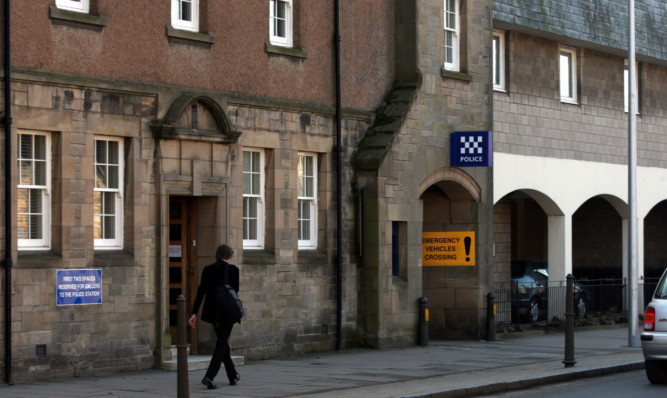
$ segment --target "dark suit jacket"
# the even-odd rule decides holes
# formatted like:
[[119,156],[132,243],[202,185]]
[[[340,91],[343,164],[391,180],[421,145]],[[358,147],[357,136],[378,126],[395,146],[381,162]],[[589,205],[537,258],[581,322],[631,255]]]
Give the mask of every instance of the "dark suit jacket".
[[226,266],[230,267],[229,272],[228,284],[238,293],[239,289],[239,269],[234,265],[230,264],[223,260],[209,265],[203,268],[201,279],[193,305],[192,314],[197,314],[200,306],[205,295],[207,299],[204,302],[201,319],[206,322],[215,323],[216,319],[214,299],[208,299],[215,297],[217,284],[224,284],[224,270]]

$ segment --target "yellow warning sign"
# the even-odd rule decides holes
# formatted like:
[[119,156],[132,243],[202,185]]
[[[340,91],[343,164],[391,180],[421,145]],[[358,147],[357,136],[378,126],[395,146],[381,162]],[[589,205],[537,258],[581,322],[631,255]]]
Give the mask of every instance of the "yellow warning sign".
[[475,232],[471,231],[466,231],[462,232],[422,232],[422,262],[423,266],[475,266]]

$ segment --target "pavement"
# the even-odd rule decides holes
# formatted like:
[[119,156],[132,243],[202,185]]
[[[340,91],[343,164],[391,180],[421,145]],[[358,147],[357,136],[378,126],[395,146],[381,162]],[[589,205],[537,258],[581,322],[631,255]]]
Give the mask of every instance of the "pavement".
[[[620,328],[585,330],[577,329],[574,336],[576,364],[570,367],[564,367],[564,333],[557,331],[531,333],[520,337],[506,338],[499,334],[497,342],[477,341],[430,341],[428,346],[387,350],[353,349],[272,360],[248,361],[237,368],[242,378],[236,386],[228,386],[223,369],[216,380],[222,387],[217,390],[207,390],[200,382],[205,370],[189,370],[189,397],[310,397],[314,398],[339,397],[372,398],[383,397],[427,397],[431,398],[480,396],[551,383],[640,369],[645,365],[640,347],[629,347],[628,328]],[[12,385],[0,384],[0,397],[25,398],[45,397],[58,398],[130,397],[135,398],[177,397],[177,371],[150,370],[96,377],[65,378],[25,382]]]

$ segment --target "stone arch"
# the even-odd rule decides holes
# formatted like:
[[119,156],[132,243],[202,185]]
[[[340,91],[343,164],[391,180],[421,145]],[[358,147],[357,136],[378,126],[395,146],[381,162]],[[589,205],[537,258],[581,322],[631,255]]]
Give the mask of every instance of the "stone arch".
[[[447,263],[422,267],[422,292],[424,297],[428,297],[431,317],[429,324],[429,335],[435,339],[450,338],[463,338],[466,334],[465,325],[473,320],[464,320],[468,317],[475,317],[475,313],[466,310],[477,306],[479,280],[478,267],[464,265],[476,265],[476,261],[468,264],[464,263],[466,256],[455,252],[454,244],[443,244],[439,249],[441,260]],[[435,170],[419,184],[419,196],[422,206],[422,214],[421,233],[452,234],[460,234],[465,232],[478,233],[480,224],[481,188],[470,175],[459,169],[451,167],[443,167]],[[473,250],[478,244],[474,238]],[[457,240],[461,248],[463,240]]]
[[[171,104],[164,117],[151,123],[151,130],[155,138],[172,139],[192,139],[213,141],[227,143],[233,143],[237,141],[242,132],[233,130],[221,105],[215,100],[208,96],[195,93],[183,93]],[[193,128],[181,128],[177,125],[182,116],[194,104],[202,104],[211,115],[215,122],[217,128],[210,130],[200,130]]]
[[481,197],[481,188],[471,176],[457,168],[447,167],[443,167],[436,170],[423,180],[419,187],[419,192],[420,196],[433,185],[437,186],[447,193],[450,198],[457,200],[466,200],[479,201]]

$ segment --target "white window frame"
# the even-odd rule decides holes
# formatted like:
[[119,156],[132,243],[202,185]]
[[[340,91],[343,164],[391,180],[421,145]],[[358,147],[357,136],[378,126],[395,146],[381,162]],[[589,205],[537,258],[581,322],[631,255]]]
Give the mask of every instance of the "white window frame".
[[494,90],[499,91],[506,91],[505,74],[505,31],[494,30],[492,42],[492,81]]
[[[317,201],[318,189],[317,166],[318,161],[317,154],[313,153],[299,153],[297,170],[298,176],[297,193],[298,197],[297,204],[297,221],[298,249],[317,249],[317,234],[318,228],[317,224],[318,214],[318,206]],[[306,192],[304,188],[310,184],[311,192]],[[310,171],[304,165],[310,161]],[[306,208],[309,215],[304,215]],[[303,234],[307,229],[307,235]]]
[[[278,46],[289,47],[293,47],[293,4],[292,0],[270,0],[270,8],[269,12],[270,18],[269,25],[270,43]],[[284,36],[280,36],[277,31],[277,26],[276,22],[283,19],[285,26]],[[284,5],[285,11],[284,19],[279,17],[275,12],[278,6]]]
[[[98,228],[102,231],[106,230],[103,224],[103,219],[112,215],[114,217],[113,226],[113,237],[98,237],[97,232],[94,233],[94,249],[122,249],[123,245],[123,219],[124,211],[123,207],[124,167],[124,157],[123,140],[120,138],[96,136],[94,142],[95,142],[94,169],[95,180],[93,210],[94,222],[93,220],[94,231]],[[102,209],[105,202],[102,199],[98,209],[97,198],[98,193],[101,195],[112,195],[112,201],[114,208],[114,212],[108,212]],[[111,142],[117,143],[116,163],[109,160],[109,148],[108,143]],[[108,170],[113,167],[117,169],[117,186],[109,186],[109,175]],[[106,159],[102,160],[98,159],[98,142],[106,142]],[[104,182],[100,177],[106,178]]]
[[77,12],[84,13],[89,13],[90,5],[88,0],[82,0],[78,1],[72,0],[56,0],[56,7],[60,9]]
[[[199,30],[199,0],[172,0],[171,5],[171,25],[176,29],[198,32]],[[189,3],[191,8],[191,16],[190,20],[184,19],[181,18],[181,7],[182,3]]]
[[559,65],[560,87],[560,92],[561,102],[577,104],[577,54],[576,49],[567,47],[561,46],[559,50]]
[[[628,86],[629,68],[629,63],[628,59],[624,59],[624,90],[623,88],[624,95],[624,112],[629,112],[629,90]],[[635,61],[635,71],[633,89],[635,96],[637,104],[636,114],[639,114],[639,101],[638,90],[639,72],[639,63]]]
[[[243,245],[244,249],[264,249],[265,201],[265,171],[264,167],[265,157],[264,151],[255,149],[245,149],[242,156],[243,172]],[[256,223],[255,236],[250,235],[250,229],[249,227],[252,222]],[[252,189],[254,179],[258,179],[258,188]],[[249,210],[254,206],[255,216],[249,216]],[[249,164],[247,161],[246,156],[251,156],[248,158]],[[249,187],[247,182],[251,182]]]
[[[46,250],[50,249],[51,241],[51,204],[50,199],[51,195],[51,138],[49,134],[32,131],[22,131],[18,133],[17,158],[18,170],[17,193],[17,223],[18,235],[17,244],[18,250]],[[21,216],[28,216],[27,234],[30,229],[31,215],[41,215],[40,225],[42,233],[40,238],[22,238],[21,227]],[[30,211],[30,204],[27,204],[25,213],[20,212],[20,206],[22,190],[26,190],[36,192],[40,195],[41,207],[34,212]],[[34,136],[44,137],[45,141],[44,154],[44,159],[36,159],[35,155]],[[44,162],[44,184],[35,184],[35,162]],[[23,157],[21,149],[22,139],[25,136],[32,136],[31,154],[27,157]],[[30,181],[23,181],[22,176],[28,172]],[[25,169],[27,165],[30,169]]]
[[[444,70],[459,71],[460,69],[460,55],[459,51],[460,41],[460,19],[459,0],[444,0],[443,6],[444,10],[443,15],[444,41]],[[447,55],[450,48],[452,53],[451,60]],[[450,17],[454,17],[452,23],[456,26],[451,26]],[[451,46],[448,42],[448,37],[451,37]],[[454,9],[451,9],[452,4]]]

